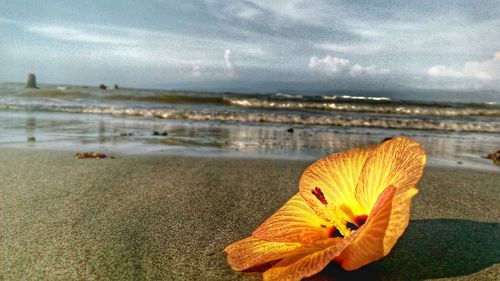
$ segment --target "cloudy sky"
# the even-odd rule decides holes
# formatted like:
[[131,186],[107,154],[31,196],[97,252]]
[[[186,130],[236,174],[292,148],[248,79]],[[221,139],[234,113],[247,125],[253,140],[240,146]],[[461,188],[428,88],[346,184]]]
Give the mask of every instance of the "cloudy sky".
[[0,12],[0,82],[23,81],[29,72],[36,73],[39,81],[46,83],[92,85],[106,83],[134,87],[159,88],[204,88],[234,89],[240,87],[258,90],[279,89],[349,89],[427,88],[438,89],[487,89],[500,90],[500,4],[498,0],[445,1],[431,0],[409,1],[334,1],[304,1],[218,0],[194,1],[144,0],[140,1],[122,0],[88,0],[84,1],[62,0],[2,0]]

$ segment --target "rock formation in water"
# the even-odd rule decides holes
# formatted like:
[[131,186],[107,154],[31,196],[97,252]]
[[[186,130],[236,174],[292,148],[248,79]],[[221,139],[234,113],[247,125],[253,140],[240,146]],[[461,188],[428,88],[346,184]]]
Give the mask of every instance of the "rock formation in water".
[[100,89],[104,90],[107,89],[107,86],[103,84],[100,84],[99,86],[99,90]]
[[30,73],[27,78],[26,87],[27,88],[36,89],[38,88],[36,84],[36,76],[34,74]]

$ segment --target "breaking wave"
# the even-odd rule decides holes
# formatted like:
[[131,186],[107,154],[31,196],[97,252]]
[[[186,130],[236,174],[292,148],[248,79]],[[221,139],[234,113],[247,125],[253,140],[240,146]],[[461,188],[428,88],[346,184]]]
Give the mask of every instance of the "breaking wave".
[[[286,109],[295,110],[315,110],[345,112],[360,112],[386,114],[392,114],[430,116],[500,116],[500,108],[492,106],[488,107],[472,106],[441,106],[421,104],[416,104],[397,102],[393,102],[388,98],[364,97],[338,96],[332,96],[324,99],[331,100],[339,100],[338,102],[309,100],[300,101],[254,98],[226,97],[224,98],[230,105],[254,108]],[[359,102],[352,102],[353,100],[360,101],[368,101],[371,103]]]
[[275,111],[271,112],[224,111],[181,109],[161,109],[126,107],[86,106],[32,105],[8,104],[0,104],[0,110],[57,112],[74,113],[100,114],[145,117],[150,118],[179,119],[205,121],[239,122],[250,123],[275,123],[305,125],[323,125],[345,127],[370,127],[404,129],[435,130],[470,132],[487,132],[496,133],[500,131],[500,121],[482,120],[461,120],[445,119],[411,116],[406,117],[394,116],[353,114],[349,115],[335,114],[310,114],[298,112]]

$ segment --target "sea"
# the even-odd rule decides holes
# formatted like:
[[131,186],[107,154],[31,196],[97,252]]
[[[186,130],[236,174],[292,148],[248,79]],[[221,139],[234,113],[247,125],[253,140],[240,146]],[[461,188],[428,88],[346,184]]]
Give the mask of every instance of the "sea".
[[66,150],[70,152],[98,151],[119,154],[158,154],[297,159],[314,159],[351,148],[379,143],[385,139],[399,135],[406,135],[422,143],[428,154],[431,164],[485,168],[500,171],[500,168],[483,157],[500,149],[500,96],[499,92],[427,91],[354,91],[245,93],[198,91],[131,89],[127,88],[103,89],[96,87],[60,85],[39,85],[39,89],[27,89],[21,83],[0,83],[0,147]]

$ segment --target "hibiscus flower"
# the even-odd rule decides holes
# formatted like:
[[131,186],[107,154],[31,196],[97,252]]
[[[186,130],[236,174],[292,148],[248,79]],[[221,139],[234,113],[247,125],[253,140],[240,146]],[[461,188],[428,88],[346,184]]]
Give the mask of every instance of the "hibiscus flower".
[[275,263],[263,273],[264,280],[297,280],[314,275],[322,270],[332,261],[338,263],[346,270],[355,270],[388,254],[404,231],[409,222],[411,200],[418,192],[416,185],[422,175],[426,159],[425,152],[419,144],[407,137],[397,137],[376,146],[355,149],[330,155],[315,162],[305,170],[300,180],[298,193],[254,231],[251,236],[230,245],[225,249],[228,261],[233,270],[242,271],[264,264]]

